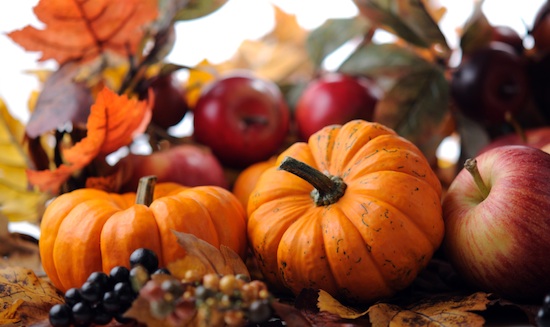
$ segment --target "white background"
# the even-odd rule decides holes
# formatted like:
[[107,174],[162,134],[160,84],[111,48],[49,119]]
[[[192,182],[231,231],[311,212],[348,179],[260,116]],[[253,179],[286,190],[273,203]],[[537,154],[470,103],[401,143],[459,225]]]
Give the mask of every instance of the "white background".
[[[272,4],[277,5],[289,13],[297,15],[298,21],[305,29],[312,29],[323,23],[329,17],[348,17],[358,14],[352,0],[230,0],[223,7],[205,18],[177,24],[177,40],[173,51],[166,59],[175,63],[192,66],[205,59],[215,63],[226,60],[233,54],[244,39],[257,39],[270,31],[274,23]],[[0,96],[7,104],[11,112],[22,121],[28,120],[27,102],[30,91],[39,87],[36,78],[24,71],[40,68],[56,68],[54,61],[38,63],[39,53],[28,53],[6,36],[6,33],[30,24],[38,28],[43,25],[33,16],[32,8],[39,0],[22,0],[14,1],[0,0]],[[486,0],[483,8],[491,23],[509,25],[523,35],[531,24],[536,11],[545,0]],[[457,28],[461,26],[470,14],[473,7],[473,1],[440,0],[439,3],[449,9],[440,24],[452,48],[457,46]],[[378,34],[380,40],[385,36]]]

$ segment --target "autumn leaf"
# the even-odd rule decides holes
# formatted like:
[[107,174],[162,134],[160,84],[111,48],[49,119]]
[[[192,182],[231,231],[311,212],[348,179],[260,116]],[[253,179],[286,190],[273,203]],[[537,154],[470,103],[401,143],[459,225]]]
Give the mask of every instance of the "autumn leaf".
[[19,326],[29,326],[41,321],[48,318],[49,309],[54,305],[60,303],[64,303],[63,296],[48,282],[38,278],[32,270],[26,268],[16,267],[0,269],[0,303],[0,308],[6,309],[0,313],[0,325],[9,324],[15,324]]
[[285,12],[278,7],[274,5],[275,23],[274,29],[258,40],[244,40],[235,54],[230,60],[216,65],[216,69],[220,72],[232,71],[238,69],[244,69],[252,71],[259,77],[272,81],[279,84],[292,81],[305,76],[309,77],[313,76],[314,66],[310,59],[305,45],[308,32],[298,24],[296,16]]
[[489,294],[481,292],[477,292],[468,296],[460,296],[437,299],[427,299],[410,307],[403,308],[396,305],[383,303],[375,304],[368,309],[369,317],[373,325],[389,326],[404,326],[411,325],[413,321],[415,326],[433,326],[434,324],[444,326],[468,326],[472,327],[484,325],[485,319],[472,311],[483,311],[487,309],[487,305],[491,302],[488,298]]
[[47,78],[38,97],[33,111],[25,127],[27,135],[32,138],[36,138],[45,133],[54,130],[67,123],[71,123],[76,125],[85,123],[90,111],[90,107],[93,102],[93,98],[89,90],[84,83],[78,83],[74,81],[80,69],[80,64],[73,62],[69,62],[60,67]]
[[46,199],[45,195],[30,188],[28,179],[25,173],[30,164],[26,153],[22,146],[24,131],[24,125],[10,114],[4,102],[0,98],[0,150],[2,154],[0,157],[0,214],[4,215],[11,221],[30,221],[34,222],[38,220],[44,208],[44,204]]
[[38,186],[41,191],[57,194],[61,185],[74,173],[87,165],[98,156],[105,156],[131,143],[135,136],[144,132],[151,118],[154,96],[151,90],[148,101],[139,101],[134,98],[130,99],[127,95],[118,95],[106,87],[98,95],[96,101],[91,108],[87,123],[87,136],[72,147],[63,150],[63,155],[66,162],[54,170],[45,170],[39,171],[27,170],[27,175],[31,184]]
[[436,19],[430,15],[433,12],[441,12],[434,10],[428,10],[425,1],[419,0],[394,1],[382,0],[354,0],[361,13],[375,23],[392,33],[402,38],[406,41],[417,46],[425,48],[429,48],[437,46],[443,58],[447,58],[451,55],[451,51],[444,35],[438,25]]
[[185,88],[186,90],[185,94],[187,102],[190,107],[194,107],[204,87],[205,86],[216,78],[218,75],[216,68],[205,59],[200,62],[194,67],[189,71],[189,76],[187,79]]
[[199,274],[216,273],[224,275],[229,274],[241,274],[250,277],[247,267],[238,254],[228,247],[222,244],[219,249],[192,234],[188,233],[173,231],[177,238],[178,242],[186,251],[186,255],[184,258],[168,264],[168,268],[174,276],[183,278],[187,270],[195,270]]
[[109,51],[119,54],[125,57],[136,53],[141,40],[145,32],[145,26],[153,21],[158,16],[157,0],[98,0],[85,2],[73,0],[41,0],[33,9],[35,15],[45,26],[43,30],[29,25],[20,30],[13,31],[7,35],[28,51],[42,51],[41,62],[52,58],[61,64],[71,61],[87,61],[93,59],[103,53]]

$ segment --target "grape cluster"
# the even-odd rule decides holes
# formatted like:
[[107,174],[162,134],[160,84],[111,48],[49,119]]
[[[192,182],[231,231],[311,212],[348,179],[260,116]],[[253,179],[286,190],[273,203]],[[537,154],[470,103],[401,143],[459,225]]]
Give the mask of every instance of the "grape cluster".
[[223,275],[211,273],[199,277],[195,271],[190,270],[185,273],[185,277],[181,280],[172,277],[161,279],[150,279],[141,290],[140,295],[150,303],[151,314],[160,319],[165,319],[175,326],[187,325],[192,321],[194,325],[205,326],[241,326],[251,323],[256,324],[266,322],[273,316],[273,310],[270,302],[274,299],[269,292],[265,283],[258,280],[250,280],[249,276],[229,274]]
[[128,318],[122,316],[128,310],[137,296],[141,287],[150,279],[150,275],[156,273],[167,273],[166,269],[160,269],[157,255],[149,249],[141,248],[134,251],[129,258],[130,264],[130,269],[124,266],[116,266],[108,274],[99,271],[91,273],[86,282],[82,284],[80,288],[71,288],[64,293],[65,303],[53,305],[49,313],[49,321],[53,327],[63,327],[72,325],[83,327],[93,324],[100,325],[105,325],[111,322],[113,318],[122,323],[129,322]]
[[545,296],[543,303],[537,314],[536,320],[539,327],[550,327],[550,294],[549,294]]

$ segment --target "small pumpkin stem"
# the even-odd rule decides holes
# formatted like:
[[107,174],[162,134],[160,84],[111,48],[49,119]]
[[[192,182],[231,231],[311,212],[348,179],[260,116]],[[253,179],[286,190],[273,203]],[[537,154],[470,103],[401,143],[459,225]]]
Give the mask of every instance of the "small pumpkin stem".
[[465,169],[471,174],[473,178],[475,183],[480,191],[484,199],[488,197],[489,193],[489,190],[487,186],[484,182],[478,169],[477,164],[477,160],[475,159],[467,159],[464,164]]
[[152,203],[153,199],[155,185],[157,180],[157,177],[153,175],[145,176],[139,179],[138,187],[136,193],[136,204],[142,204],[148,206]]
[[311,195],[317,206],[320,206],[332,204],[338,201],[344,194],[347,186],[341,177],[337,176],[328,176],[309,165],[293,158],[288,156],[283,159],[278,168],[278,169],[287,171],[301,178],[311,184],[315,188],[312,192]]

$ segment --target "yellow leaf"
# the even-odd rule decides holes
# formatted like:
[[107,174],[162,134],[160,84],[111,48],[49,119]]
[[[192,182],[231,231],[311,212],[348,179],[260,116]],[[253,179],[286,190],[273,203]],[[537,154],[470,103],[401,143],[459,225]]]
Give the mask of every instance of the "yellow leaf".
[[4,102],[0,98],[0,152],[3,154],[0,157],[0,213],[8,217],[9,221],[37,221],[42,211],[46,197],[44,194],[30,190],[27,178],[25,171],[28,167],[28,159],[25,151],[21,146],[24,134],[24,125],[12,116],[9,112]]
[[299,25],[296,16],[288,13],[284,11],[276,5],[273,5],[275,13],[275,25],[273,31],[263,38],[265,39],[273,37],[279,42],[284,43],[292,43],[298,45],[303,45],[307,36],[307,31]]
[[7,307],[4,311],[0,312],[0,325],[4,325],[16,323],[21,321],[21,319],[17,311],[19,308],[24,302],[22,299],[17,299],[17,300]]
[[317,305],[320,311],[324,311],[335,314],[342,318],[347,319],[356,319],[367,314],[367,311],[363,312],[359,312],[353,308],[345,306],[331,296],[330,294],[323,290],[319,290],[318,302]]
[[217,75],[215,68],[206,60],[202,60],[197,66],[190,70],[189,76],[186,83],[186,100],[190,107],[194,107],[201,93],[204,86],[215,79]]
[[483,317],[471,311],[485,311],[490,300],[488,298],[489,294],[481,292],[477,292],[469,296],[461,297],[450,297],[437,300],[433,299],[428,299],[427,300],[409,307],[402,308],[396,305],[384,303],[375,304],[368,309],[369,319],[373,325],[388,326],[405,326],[410,325],[411,320],[415,322],[414,326],[432,326],[436,325],[441,326],[468,326],[472,327],[484,325],[485,321]]
[[0,283],[3,287],[0,288],[0,308],[7,308],[15,306],[17,310],[15,317],[21,319],[17,321],[22,325],[28,326],[47,319],[50,308],[55,304],[64,302],[63,297],[49,282],[38,278],[32,270],[19,267],[0,269]]

